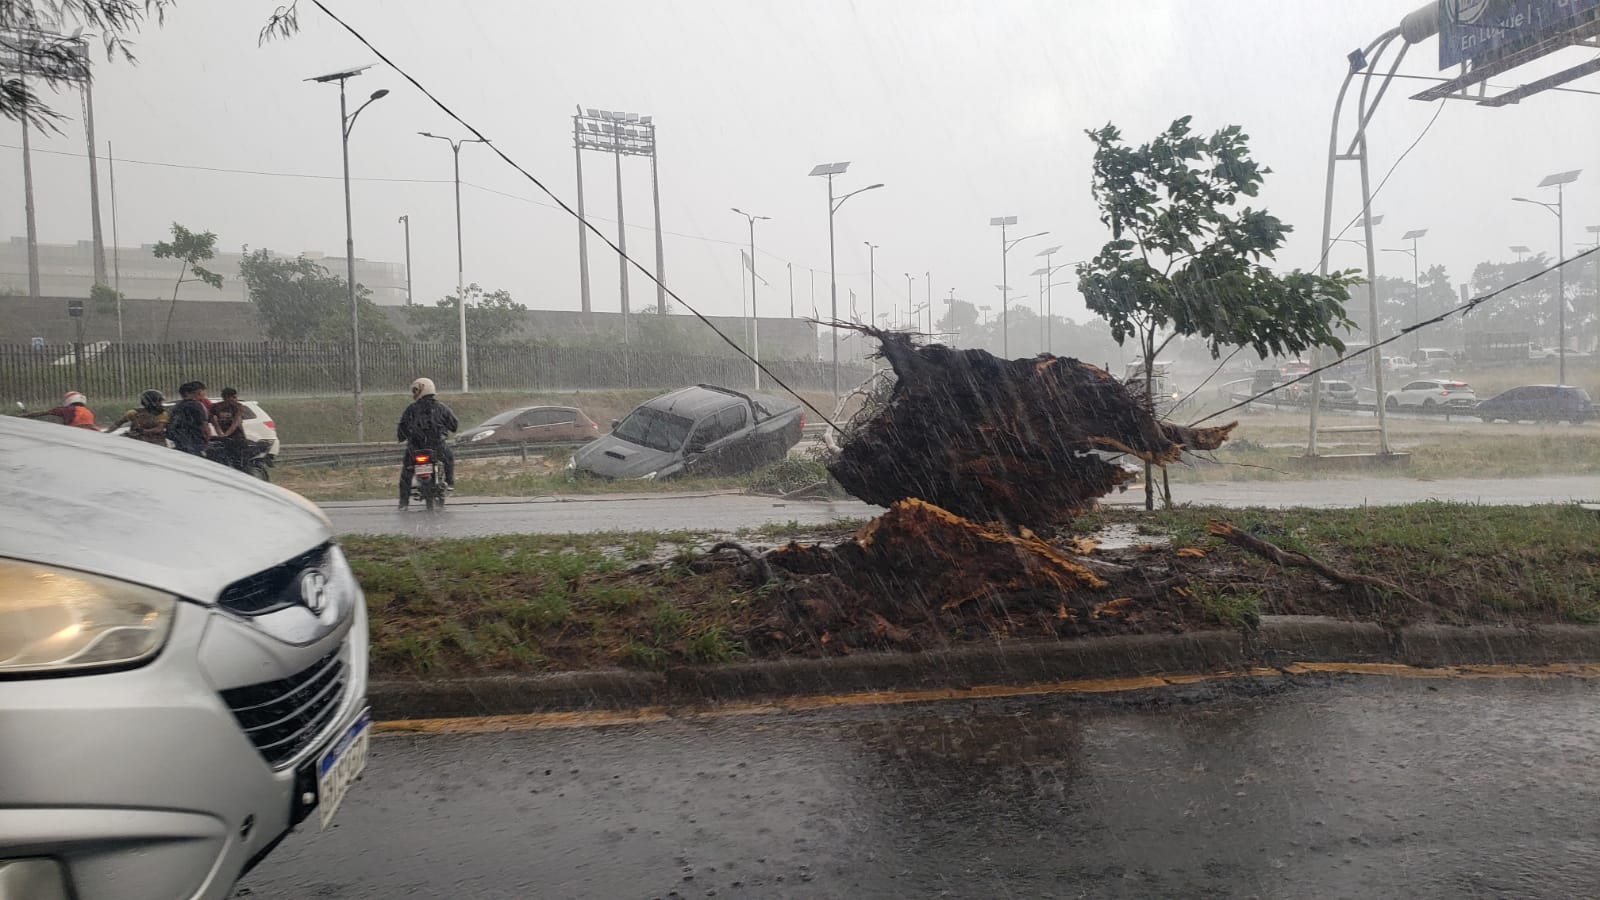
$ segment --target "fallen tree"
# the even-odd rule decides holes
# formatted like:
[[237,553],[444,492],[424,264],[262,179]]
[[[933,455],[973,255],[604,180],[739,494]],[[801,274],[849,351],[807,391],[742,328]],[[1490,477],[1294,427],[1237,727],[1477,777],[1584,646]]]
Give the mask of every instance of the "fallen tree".
[[897,381],[886,405],[858,420],[828,470],[851,495],[883,507],[915,497],[971,520],[1035,527],[1068,523],[1134,475],[1113,460],[1119,453],[1160,466],[1176,462],[1186,450],[1213,450],[1221,446],[1237,423],[1199,430],[1158,420],[1151,408],[1111,374],[1075,359],[1045,355],[1032,359],[1004,360],[978,349],[957,350],[938,344],[918,345],[912,335],[862,325],[839,324],[877,339]]

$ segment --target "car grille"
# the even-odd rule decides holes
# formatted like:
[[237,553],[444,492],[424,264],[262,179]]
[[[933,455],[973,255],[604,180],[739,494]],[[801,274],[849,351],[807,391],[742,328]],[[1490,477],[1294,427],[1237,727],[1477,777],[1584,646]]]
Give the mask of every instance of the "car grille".
[[218,601],[220,606],[245,615],[258,615],[301,603],[299,580],[305,570],[323,566],[331,545],[324,544],[281,564],[254,574],[228,585],[222,592]]
[[315,740],[336,714],[348,682],[344,663],[336,650],[288,678],[220,691],[221,696],[253,744],[271,766],[280,767]]

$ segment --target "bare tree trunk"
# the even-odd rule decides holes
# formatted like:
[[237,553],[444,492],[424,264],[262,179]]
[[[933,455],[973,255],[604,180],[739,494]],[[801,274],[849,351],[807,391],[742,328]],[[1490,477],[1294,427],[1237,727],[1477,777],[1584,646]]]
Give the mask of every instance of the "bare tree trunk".
[[181,266],[179,278],[175,284],[173,297],[166,322],[163,339],[163,343],[170,343],[170,331],[174,313],[175,313],[179,290],[186,274],[188,269],[188,262],[186,259]]
[[[1144,398],[1150,409],[1154,411],[1153,393],[1154,331],[1153,327],[1145,333],[1141,348],[1144,359]],[[1153,511],[1154,505],[1153,465],[1146,460],[1144,467],[1145,511]]]

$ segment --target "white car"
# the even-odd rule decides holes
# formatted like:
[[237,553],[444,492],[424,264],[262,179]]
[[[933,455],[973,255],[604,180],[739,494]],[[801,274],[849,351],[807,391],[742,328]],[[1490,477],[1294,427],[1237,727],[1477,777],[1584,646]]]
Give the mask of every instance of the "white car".
[[1386,396],[1385,405],[1387,409],[1394,410],[1409,407],[1428,409],[1441,408],[1454,408],[1470,409],[1476,405],[1477,399],[1473,390],[1467,383],[1446,379],[1424,379],[1410,382],[1400,389],[1389,392]]
[[6,461],[9,498],[0,508],[0,808],[0,897],[90,900],[219,900],[231,896],[235,881],[302,821],[325,827],[365,763],[371,722],[367,706],[368,624],[362,592],[322,512],[293,493],[231,474],[211,462],[133,441],[110,441],[92,431],[0,417],[0,457]]

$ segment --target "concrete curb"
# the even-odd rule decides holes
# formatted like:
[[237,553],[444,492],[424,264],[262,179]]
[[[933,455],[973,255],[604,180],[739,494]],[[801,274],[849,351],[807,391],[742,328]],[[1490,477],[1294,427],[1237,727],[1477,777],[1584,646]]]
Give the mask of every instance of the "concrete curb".
[[685,706],[822,694],[1026,684],[1077,679],[1203,673],[1306,662],[1381,662],[1418,666],[1600,662],[1600,628],[1564,625],[1516,627],[1417,625],[1390,630],[1378,625],[1314,617],[1268,617],[1254,634],[1225,631],[1120,636],[1053,642],[1018,642],[915,653],[864,653],[842,658],[763,661],[711,667],[680,667],[661,672],[615,670],[438,680],[375,681],[368,687],[373,713],[378,719],[443,718],[661,706]]

